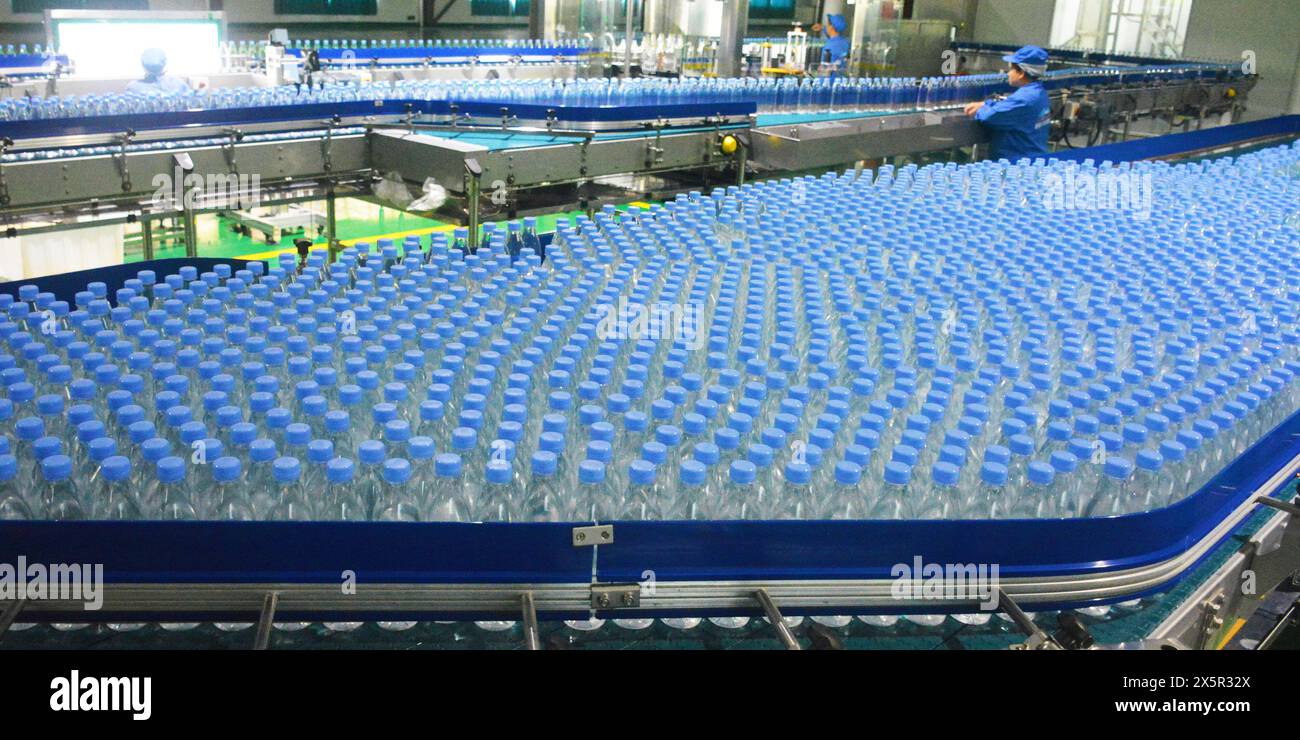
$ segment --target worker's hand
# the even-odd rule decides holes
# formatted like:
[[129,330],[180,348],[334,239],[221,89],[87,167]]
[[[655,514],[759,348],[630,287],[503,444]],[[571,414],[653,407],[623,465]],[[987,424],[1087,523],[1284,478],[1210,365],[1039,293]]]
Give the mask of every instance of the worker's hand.
[[979,102],[973,102],[966,105],[964,109],[965,114],[969,116],[973,116],[977,114],[979,110],[983,107],[984,103],[981,101]]
[[816,23],[811,26],[811,31],[814,33],[820,33],[823,27],[820,23]]

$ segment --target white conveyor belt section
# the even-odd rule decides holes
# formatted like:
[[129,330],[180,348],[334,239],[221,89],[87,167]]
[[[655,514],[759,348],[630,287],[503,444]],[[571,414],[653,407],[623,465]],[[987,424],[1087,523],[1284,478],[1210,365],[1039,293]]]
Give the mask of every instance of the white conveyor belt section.
[[56,231],[31,234],[10,238],[0,238],[0,282],[23,280],[50,275],[122,264],[125,226],[120,224],[93,225]]

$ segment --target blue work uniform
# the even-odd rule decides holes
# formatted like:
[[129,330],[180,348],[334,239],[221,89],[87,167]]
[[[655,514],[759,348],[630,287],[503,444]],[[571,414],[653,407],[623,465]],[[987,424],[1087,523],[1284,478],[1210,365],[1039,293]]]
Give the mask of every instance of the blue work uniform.
[[823,45],[823,59],[825,60],[829,57],[828,61],[837,67],[841,66],[850,49],[849,40],[842,36],[828,37]]
[[1033,82],[1020,88],[1003,100],[986,102],[974,117],[989,129],[993,159],[1006,159],[1013,162],[1025,157],[1032,159],[1048,155],[1047,145],[1050,127],[1050,106],[1047,92],[1040,82]]
[[189,85],[182,79],[169,76],[162,76],[155,78],[147,78],[133,81],[127,85],[126,92],[135,94],[156,96],[167,95],[176,95],[190,90]]

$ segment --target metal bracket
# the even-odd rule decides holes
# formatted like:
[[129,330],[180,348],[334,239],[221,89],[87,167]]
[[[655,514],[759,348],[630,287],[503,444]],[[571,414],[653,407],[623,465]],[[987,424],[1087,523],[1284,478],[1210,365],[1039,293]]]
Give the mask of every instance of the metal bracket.
[[278,604],[278,592],[270,592],[265,595],[255,634],[253,650],[264,650],[268,648],[275,614]]
[[574,547],[580,547],[612,544],[614,540],[614,530],[613,525],[594,525],[590,526],[576,527],[572,530],[572,543]]
[[552,131],[557,122],[556,113],[555,109],[549,107],[546,112],[546,129],[548,132]]
[[1026,642],[1012,646],[1012,650],[1059,650],[1063,647],[1051,636],[1046,633],[1035,623],[1028,616],[1004,590],[998,588],[998,605],[1011,619],[1018,628],[1028,636]]
[[664,160],[664,150],[661,144],[663,130],[667,124],[666,119],[660,118],[647,126],[655,129],[655,136],[652,142],[647,142],[646,161],[646,167],[651,168]]
[[121,180],[121,188],[123,192],[130,192],[132,189],[132,184],[128,167],[127,152],[127,147],[136,135],[136,133],[133,129],[129,129],[117,137],[119,145],[119,153],[114,155],[114,161],[118,169]]
[[801,647],[790,631],[781,613],[766,591],[760,588],[752,594],[764,611],[768,620],[772,625],[780,641],[787,650],[800,651]]
[[1197,649],[1206,649],[1213,637],[1222,627],[1225,619],[1220,615],[1226,602],[1226,598],[1224,592],[1219,592],[1202,604],[1203,613],[1202,618],[1202,627]]
[[7,206],[10,202],[10,198],[4,172],[3,157],[6,153],[14,144],[13,140],[7,136],[0,139],[0,206]]
[[533,651],[541,649],[535,602],[532,592],[525,592],[521,598],[521,607],[523,618],[524,632],[526,648]]
[[1250,562],[1249,567],[1255,574],[1257,586],[1270,591],[1289,580],[1293,580],[1300,576],[1300,507],[1296,503],[1270,497],[1261,497],[1255,499],[1258,503],[1289,514],[1281,532],[1277,546],[1262,554],[1256,553]]
[[468,231],[467,246],[472,254],[477,248],[478,236],[481,180],[483,168],[476,158],[468,158],[464,161],[465,175],[465,188],[467,204],[467,222]]
[[1266,496],[1262,496],[1256,499],[1257,503],[1286,512],[1294,516],[1300,516],[1300,507],[1294,503]]
[[238,167],[236,159],[236,146],[244,137],[243,132],[237,128],[227,128],[223,131],[227,137],[227,141],[223,143],[221,148],[227,164],[228,169],[231,174],[238,174]]
[[598,609],[636,608],[640,606],[641,585],[637,583],[631,584],[591,584],[591,608]]
[[332,171],[332,141],[335,127],[341,124],[341,119],[337,114],[325,122],[326,128],[326,135],[322,140],[322,152],[323,170],[327,172]]
[[12,625],[26,604],[26,598],[19,598],[10,602],[0,614],[0,641],[4,636]]
[[518,121],[518,117],[509,113],[509,107],[502,106],[500,109],[501,117],[501,126],[502,130],[509,130],[511,120],[512,121]]

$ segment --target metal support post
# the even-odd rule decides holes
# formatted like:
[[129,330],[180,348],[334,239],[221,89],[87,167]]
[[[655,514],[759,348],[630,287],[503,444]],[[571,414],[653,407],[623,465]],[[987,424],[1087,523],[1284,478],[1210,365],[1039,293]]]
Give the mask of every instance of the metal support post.
[[148,261],[154,259],[154,246],[152,220],[147,214],[143,214],[141,220],[142,252],[142,259]]
[[19,614],[26,604],[26,599],[19,598],[10,602],[0,614],[0,641],[4,636],[16,619]]
[[534,598],[532,592],[525,592],[521,598],[521,604],[523,615],[524,632],[527,650],[540,650],[540,638]]
[[748,22],[749,0],[723,0],[721,34],[718,47],[717,72],[718,77],[741,77],[744,36]]
[[1042,631],[1015,602],[1002,589],[998,589],[998,605],[1011,619],[1016,626],[1030,638],[1026,642],[1013,648],[1026,650],[1041,649],[1062,649],[1054,638]]
[[780,641],[787,650],[801,651],[800,645],[793,636],[785,622],[779,610],[768,594],[765,589],[758,589],[753,595],[763,609],[774,628]]
[[332,184],[326,193],[326,216],[325,233],[327,240],[328,257],[331,263],[337,260],[340,245],[337,238],[336,225],[336,192]]
[[625,21],[624,58],[622,73],[622,77],[626,79],[630,78],[630,71],[632,64],[632,40],[635,14],[634,16],[633,0],[627,0],[624,6]]
[[197,232],[196,227],[196,215],[192,209],[187,204],[182,211],[186,257],[193,258],[198,256]]
[[465,159],[466,182],[468,234],[467,243],[468,250],[472,253],[477,249],[478,238],[481,177],[483,171],[481,165],[473,158]]
[[270,592],[265,595],[255,635],[254,650],[264,650],[268,648],[275,614],[278,604],[278,593]]

